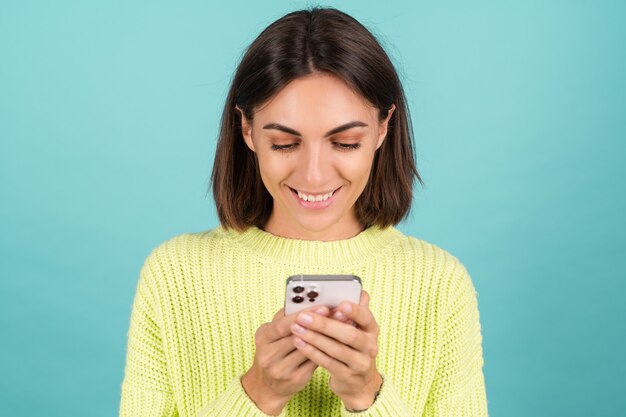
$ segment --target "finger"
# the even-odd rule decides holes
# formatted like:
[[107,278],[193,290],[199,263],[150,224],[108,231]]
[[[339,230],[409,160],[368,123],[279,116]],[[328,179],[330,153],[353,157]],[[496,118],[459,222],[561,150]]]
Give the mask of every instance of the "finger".
[[359,304],[362,305],[363,305],[368,308],[369,308],[369,303],[370,297],[368,292],[364,290],[362,290],[362,293]]
[[265,323],[260,326],[257,330],[255,337],[257,343],[264,344],[273,343],[287,336],[286,334],[281,335],[280,329],[276,327],[282,318],[283,319],[285,317],[284,312],[284,308],[280,308],[274,315],[270,323]]
[[306,357],[301,353],[305,360],[294,372],[295,378],[302,379],[310,379],[310,377],[313,373],[318,367],[318,365]]
[[[350,319],[344,315],[342,307],[345,307],[345,303],[354,304],[346,301],[341,304],[336,308],[334,308],[331,312],[332,317],[338,320],[346,322]],[[359,298],[359,305],[365,306],[369,309],[369,294],[365,291],[363,289]]]
[[291,337],[285,338],[291,345],[292,352],[283,357],[276,357],[279,355],[274,355],[263,357],[259,357],[259,364],[262,368],[266,369],[273,378],[282,379],[292,378],[301,365],[303,365],[307,362],[311,362],[307,357],[296,349],[294,345],[293,336],[289,336]]
[[369,346],[363,351],[359,351],[354,349],[349,346],[329,337],[311,330],[307,330],[303,333],[297,334],[297,337],[324,353],[328,356],[341,362],[357,373],[364,373],[371,367],[372,359],[375,358],[377,351],[377,346],[375,342],[371,341]]
[[343,313],[339,312],[338,308],[334,308],[330,310],[330,313],[328,317],[330,317],[341,322],[348,324],[352,324],[354,322],[353,321],[344,316]]
[[298,351],[294,345],[294,335],[290,335],[286,337],[257,349],[257,354],[258,362],[261,367],[266,368],[278,364],[282,370],[288,369],[288,373],[294,372],[296,368],[304,362],[308,360],[303,354]]
[[291,335],[288,339],[290,345],[289,347],[292,351],[284,358],[281,364],[284,368],[289,370],[294,373],[298,367],[305,365],[309,360],[306,356],[295,347],[295,337]]
[[322,367],[329,371],[331,374],[338,375],[344,375],[351,373],[350,369],[347,365],[340,361],[331,357],[314,346],[304,341],[298,337],[296,337],[294,343],[300,353],[301,352],[310,360],[317,365]]
[[[297,314],[292,314],[285,316],[276,318],[280,311],[274,315],[276,319],[269,323],[262,325],[262,330],[259,336],[261,343],[272,343],[290,335],[291,334],[290,325],[296,320]],[[310,313],[315,312],[313,315],[328,315],[329,311],[326,306],[316,306],[303,310]]]
[[342,316],[352,320],[363,330],[368,333],[377,333],[379,329],[376,321],[369,307],[369,295],[366,291],[362,291],[361,299],[359,304],[352,303],[347,301],[341,303],[338,309]]
[[299,315],[295,323],[291,325],[291,331],[297,336],[303,335],[302,331],[313,331],[335,339],[345,345],[347,345],[358,351],[364,352],[371,350],[371,346],[373,342],[373,337],[364,331],[337,320],[313,314],[308,314],[304,313]]
[[293,337],[294,336],[290,335],[283,338],[268,344],[265,347],[265,352],[271,352],[271,358],[282,359],[287,356],[294,351],[293,341]]
[[316,313],[317,314],[329,316],[330,310],[327,306],[323,305],[318,305],[316,306],[308,307],[286,316],[284,317],[288,317],[297,316],[299,313],[307,311],[312,311]]

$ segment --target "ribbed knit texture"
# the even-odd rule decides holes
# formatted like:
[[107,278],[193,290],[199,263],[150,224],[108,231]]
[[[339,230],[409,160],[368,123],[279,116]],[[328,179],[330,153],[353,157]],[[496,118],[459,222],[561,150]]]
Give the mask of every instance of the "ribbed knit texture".
[[483,373],[482,339],[475,290],[465,267],[451,254],[425,241],[406,236],[393,227],[382,229],[372,226],[351,239],[329,242],[295,240],[278,237],[257,228],[251,228],[242,233],[220,227],[204,232],[176,236],[154,249],[148,257],[140,273],[130,321],[125,372],[121,394],[120,413],[122,417],[192,416],[197,417],[232,416],[266,417],[249,398],[241,386],[240,377],[252,366],[255,351],[254,334],[260,325],[271,320],[284,303],[286,277],[296,274],[354,274],[361,277],[364,289],[370,293],[370,307],[380,327],[377,368],[384,378],[383,388],[373,406],[362,413],[349,413],[328,386],[329,372],[319,367],[306,387],[292,398],[281,414],[285,416],[487,416],[487,406]]

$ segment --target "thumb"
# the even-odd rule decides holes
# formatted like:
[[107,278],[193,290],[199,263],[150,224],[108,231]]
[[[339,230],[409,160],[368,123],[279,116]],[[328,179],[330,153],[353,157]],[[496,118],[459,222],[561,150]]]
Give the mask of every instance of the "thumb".
[[284,308],[282,308],[276,312],[272,319],[272,321],[274,321],[280,318],[284,317]]
[[364,290],[362,290],[361,298],[360,299],[359,304],[368,308],[369,308],[369,303],[370,297],[368,292]]

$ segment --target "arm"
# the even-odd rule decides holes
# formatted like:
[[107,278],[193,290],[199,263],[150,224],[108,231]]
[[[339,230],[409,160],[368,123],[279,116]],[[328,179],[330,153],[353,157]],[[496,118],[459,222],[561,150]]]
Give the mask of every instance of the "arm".
[[463,265],[459,264],[450,283],[448,299],[441,343],[441,350],[438,369],[428,397],[424,412],[424,417],[448,416],[476,416],[483,417],[488,415],[484,378],[482,369],[483,361],[481,328],[475,290],[470,277]]
[[[163,340],[161,317],[156,302],[156,284],[154,271],[162,270],[159,260],[163,255],[156,250],[147,259],[141,271],[133,304],[128,335],[128,344],[124,379],[122,385],[121,400],[119,412],[120,417],[175,417],[179,414],[169,376]],[[227,387],[215,400],[196,411],[196,417],[229,417],[233,416],[252,417],[267,417],[268,415],[260,411],[244,390],[239,375],[231,380]],[[283,411],[279,416],[285,416],[287,411]]]
[[126,363],[121,393],[120,417],[166,417],[178,415],[172,391],[170,385],[160,329],[154,307],[152,294],[148,285],[149,269],[146,263],[141,272],[133,304],[128,335]]
[[[229,385],[216,401],[209,404],[200,410],[196,417],[229,417],[233,416],[248,417],[268,417],[271,416],[262,412],[250,398],[245,391],[242,385],[241,379],[242,375],[233,379]],[[287,416],[285,406],[280,413],[275,415],[282,417]]]

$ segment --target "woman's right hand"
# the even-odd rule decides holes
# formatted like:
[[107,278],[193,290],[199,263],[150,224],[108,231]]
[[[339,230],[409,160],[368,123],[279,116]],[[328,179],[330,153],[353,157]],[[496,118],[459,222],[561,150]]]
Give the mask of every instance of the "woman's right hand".
[[[269,415],[278,415],[290,399],[306,385],[312,377],[317,365],[304,356],[294,345],[294,337],[289,327],[295,322],[297,314],[284,315],[284,308],[276,313],[271,322],[262,324],[255,333],[255,343],[256,349],[253,365],[241,379],[242,384],[247,394],[260,410]],[[326,316],[330,315],[329,310],[326,306],[317,306],[305,310]]]

